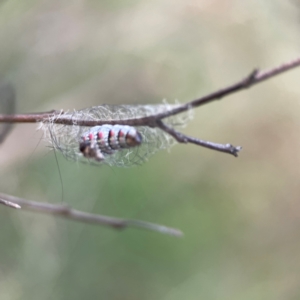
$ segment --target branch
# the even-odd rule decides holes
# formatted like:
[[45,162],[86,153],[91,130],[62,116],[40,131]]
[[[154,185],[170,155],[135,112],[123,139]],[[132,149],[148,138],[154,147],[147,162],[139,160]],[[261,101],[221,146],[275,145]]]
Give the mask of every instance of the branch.
[[[202,97],[181,105],[175,108],[162,113],[140,118],[136,118],[117,120],[76,120],[73,119],[60,117],[59,119],[55,119],[53,123],[68,125],[73,125],[75,121],[78,126],[95,126],[107,124],[113,125],[117,124],[124,125],[157,127],[156,121],[167,117],[172,116],[196,107],[206,104],[215,100],[219,100],[224,97],[237,92],[251,87],[254,85],[262,82],[276,76],[300,66],[300,57],[296,58],[296,59],[278,66],[271,69],[262,71],[256,70],[252,71],[247,77],[238,82],[219,90],[206,95]],[[31,123],[43,121],[47,118],[56,116],[59,114],[63,114],[60,111],[54,110],[49,112],[13,115],[0,115],[0,122],[11,123]]]
[[267,70],[260,71],[256,69],[249,74],[246,78],[236,83],[224,88],[194,100],[180,106],[174,109],[164,113],[157,115],[157,118],[161,119],[183,112],[188,110],[192,108],[198,107],[211,102],[215,100],[219,100],[226,96],[251,87],[254,85],[262,82],[276,76],[300,66],[300,57],[299,57],[291,61],[280,65],[271,69]]
[[21,206],[15,203],[2,199],[0,199],[0,204],[2,204],[9,207],[17,209],[20,209],[21,207]]
[[188,136],[177,131],[163,122],[162,121],[158,121],[157,123],[159,128],[174,137],[177,142],[182,143],[191,143],[210,149],[226,153],[231,154],[236,157],[238,156],[238,152],[243,148],[240,146],[234,147],[233,145],[229,144],[224,144],[226,145],[211,142]]
[[124,229],[129,227],[133,227],[141,229],[145,229],[161,233],[178,237],[180,237],[184,234],[179,230],[174,228],[167,227],[162,225],[151,223],[138,220],[116,218],[97,214],[93,214],[84,212],[77,210],[65,205],[53,204],[31,201],[0,193],[0,204],[10,207],[15,208],[20,208],[26,210],[38,212],[62,217],[68,219],[92,224],[96,224],[109,227],[116,229]]
[[[15,111],[15,93],[13,88],[10,84],[6,83],[4,83],[0,81],[0,111],[1,111],[6,114],[13,114]],[[12,124],[5,124],[0,127],[0,143],[2,143],[5,139],[12,128]]]
[[173,109],[160,113],[152,115],[146,117],[117,120],[91,120],[75,119],[69,116],[64,116],[64,112],[52,111],[53,112],[27,114],[11,115],[0,114],[0,122],[13,123],[21,123],[46,122],[50,120],[54,123],[58,124],[84,126],[97,126],[107,124],[113,125],[120,124],[118,125],[140,126],[157,127],[174,137],[179,143],[191,143],[211,149],[230,154],[236,156],[241,149],[240,145],[236,147],[229,144],[219,144],[190,137],[176,131],[162,122],[163,119],[209,103],[216,100],[219,100],[229,95],[251,87],[254,85],[264,81],[300,66],[300,57],[296,58],[296,59],[268,70],[261,71],[255,70],[252,72],[245,78],[233,84],[197,99],[191,101],[185,104],[180,105]]

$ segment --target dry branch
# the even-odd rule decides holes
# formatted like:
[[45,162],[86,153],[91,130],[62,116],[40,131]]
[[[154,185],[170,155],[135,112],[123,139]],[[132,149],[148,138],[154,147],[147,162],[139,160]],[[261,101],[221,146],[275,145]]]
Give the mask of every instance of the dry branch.
[[107,226],[116,229],[124,229],[129,227],[133,228],[132,227],[154,231],[161,233],[178,237],[182,236],[183,234],[180,230],[173,228],[167,227],[162,225],[151,223],[138,220],[128,219],[123,219],[106,216],[97,214],[93,214],[80,211],[72,208],[66,205],[54,204],[31,201],[9,195],[4,194],[0,193],[0,204],[4,204],[6,206],[14,208],[20,208],[24,210],[39,212],[51,215],[59,216],[76,221]]
[[[236,156],[241,149],[241,146],[233,146],[230,144],[219,144],[210,142],[187,136],[174,130],[174,129],[166,125],[162,120],[169,117],[209,103],[215,100],[219,100],[229,95],[245,89],[283,73],[300,66],[300,57],[296,58],[296,59],[273,68],[261,71],[255,70],[252,72],[245,78],[233,84],[197,99],[191,101],[187,103],[178,106],[165,112],[152,115],[146,117],[116,120],[85,120],[75,119],[67,117],[63,118],[63,112],[54,110],[50,112],[41,113],[6,115],[4,114],[0,115],[0,123],[22,123],[47,122],[48,119],[57,124],[84,126],[95,126],[107,124],[113,125],[117,124],[121,125],[140,126],[157,127],[171,135],[180,143],[192,143],[204,147],[226,153]],[[59,118],[54,117],[59,116]]]

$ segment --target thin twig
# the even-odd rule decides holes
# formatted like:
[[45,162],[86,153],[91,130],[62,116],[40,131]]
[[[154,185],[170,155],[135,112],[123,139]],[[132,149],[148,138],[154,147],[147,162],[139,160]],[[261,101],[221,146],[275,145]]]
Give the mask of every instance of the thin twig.
[[198,107],[202,105],[207,104],[215,100],[219,100],[226,96],[242,90],[250,88],[254,85],[262,82],[278,75],[293,69],[300,66],[300,57],[295,59],[268,70],[258,71],[260,70],[256,69],[249,74],[246,78],[236,83],[212,93],[182,105],[176,108],[166,112],[157,115],[157,118],[161,119],[183,112],[195,107]]
[[124,229],[129,227],[133,227],[141,229],[145,229],[161,233],[178,237],[182,236],[183,234],[180,230],[173,228],[167,227],[162,225],[151,223],[138,220],[124,219],[116,218],[97,214],[93,214],[84,212],[77,210],[65,205],[54,204],[31,201],[9,195],[4,194],[0,193],[0,203],[10,207],[17,208],[21,208],[27,210],[53,215],[59,216],[64,218],[82,222],[101,225],[110,227],[116,229]]
[[[48,112],[35,113],[21,114],[10,114],[12,115],[6,114],[0,114],[0,123],[32,123],[41,122],[58,115],[62,113],[61,112],[56,110],[52,110]],[[65,124],[68,125],[72,125],[70,124]]]
[[[10,114],[14,114],[15,112],[15,92],[12,86],[8,83],[4,83],[0,81],[0,109],[3,113]],[[0,143],[2,143],[5,139],[12,128],[12,124],[3,124],[0,128]]]
[[19,209],[21,208],[21,206],[15,203],[2,199],[0,199],[0,204],[4,204],[2,205],[8,206],[12,208]]
[[211,142],[188,136],[177,131],[171,127],[165,124],[164,122],[160,121],[158,124],[159,128],[174,137],[177,142],[182,143],[191,143],[210,149],[226,153],[231,154],[236,157],[238,156],[238,152],[243,148],[240,146],[236,146],[236,147],[230,144],[220,144]]

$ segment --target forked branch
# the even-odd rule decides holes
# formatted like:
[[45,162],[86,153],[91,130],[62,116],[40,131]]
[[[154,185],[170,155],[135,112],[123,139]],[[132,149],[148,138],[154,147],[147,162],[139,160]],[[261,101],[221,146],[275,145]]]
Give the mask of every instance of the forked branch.
[[[229,95],[245,89],[283,73],[300,66],[300,57],[296,58],[296,59],[268,70],[259,71],[257,69],[253,71],[245,78],[231,85],[184,104],[177,106],[177,107],[164,112],[151,115],[146,117],[117,120],[87,120],[75,119],[68,117],[64,117],[62,111],[54,111],[41,113],[6,115],[4,114],[0,115],[0,122],[11,123],[22,123],[47,122],[47,119],[51,119],[53,123],[66,125],[91,126],[95,126],[107,124],[113,125],[117,124],[121,125],[140,126],[157,127],[171,135],[180,143],[192,143],[204,147],[226,153],[236,156],[241,149],[240,145],[236,147],[229,144],[219,144],[190,137],[176,131],[172,128],[166,125],[163,121],[164,119],[209,103],[215,100],[219,100]],[[59,118],[54,117],[59,116]]]

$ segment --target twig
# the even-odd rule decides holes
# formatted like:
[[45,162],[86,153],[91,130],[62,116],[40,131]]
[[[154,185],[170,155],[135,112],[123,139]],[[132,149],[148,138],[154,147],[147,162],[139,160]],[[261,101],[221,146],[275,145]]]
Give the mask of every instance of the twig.
[[269,79],[283,73],[293,69],[300,66],[300,57],[295,59],[268,70],[258,71],[260,70],[256,69],[249,74],[246,78],[234,84],[202,97],[182,105],[174,109],[161,114],[157,115],[157,118],[162,119],[188,110],[192,108],[198,107],[202,105],[207,104],[215,100],[219,100],[226,96],[242,90],[250,88],[254,85]]
[[236,156],[241,149],[240,145],[236,147],[229,144],[219,144],[190,137],[176,131],[172,128],[165,125],[162,120],[166,118],[189,110],[220,99],[229,95],[245,89],[283,73],[300,66],[300,56],[298,58],[289,62],[268,70],[262,71],[255,70],[252,72],[245,78],[231,85],[202,97],[176,107],[167,111],[145,117],[124,119],[120,120],[89,120],[75,119],[68,116],[64,116],[62,111],[54,111],[42,113],[22,114],[8,115],[0,114],[0,122],[13,123],[21,123],[46,122],[50,120],[54,123],[58,124],[84,126],[95,126],[107,124],[113,125],[117,124],[121,125],[140,126],[157,127],[171,135],[180,143],[191,143],[222,152],[231,154]]
[[[45,121],[47,119],[58,115],[62,113],[61,112],[56,110],[52,110],[48,112],[35,113],[21,114],[0,114],[0,123],[33,123]],[[70,124],[65,124],[68,125],[72,125]]]
[[161,233],[178,237],[182,236],[183,234],[180,230],[173,228],[167,227],[162,225],[151,223],[138,220],[116,218],[97,214],[93,214],[84,212],[77,210],[65,205],[53,204],[31,201],[9,195],[4,194],[0,193],[0,203],[10,207],[17,208],[21,208],[27,210],[58,216],[76,221],[107,226],[116,229],[124,229],[130,227],[132,227],[154,231]]
[[21,206],[15,203],[2,199],[0,199],[0,204],[4,204],[2,205],[8,206],[12,208],[19,209],[21,208]]
[[[0,81],[0,111],[7,114],[14,114],[15,112],[15,93],[13,88],[10,84],[6,83],[4,83]],[[5,139],[12,128],[12,124],[5,124],[0,127],[0,143],[2,143]]]
[[234,155],[236,157],[238,156],[238,152],[242,149],[241,145],[236,147],[230,144],[224,144],[226,145],[211,142],[188,136],[177,131],[163,122],[162,121],[158,121],[157,123],[159,128],[172,136],[180,143],[191,143],[207,148]]

